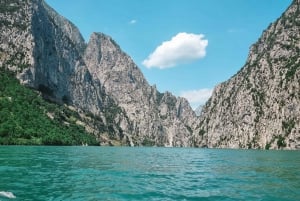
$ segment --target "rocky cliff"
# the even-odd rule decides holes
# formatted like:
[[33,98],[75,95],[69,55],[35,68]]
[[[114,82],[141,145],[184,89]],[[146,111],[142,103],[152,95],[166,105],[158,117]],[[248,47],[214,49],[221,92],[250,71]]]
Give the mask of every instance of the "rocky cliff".
[[92,75],[94,80],[99,80],[103,85],[107,93],[126,113],[132,123],[130,125],[123,122],[120,124],[123,131],[127,132],[137,144],[144,144],[166,146],[192,146],[191,137],[193,133],[192,128],[195,126],[196,118],[194,113],[185,99],[180,98],[176,98],[168,92],[163,94],[157,91],[155,87],[149,85],[141,72],[129,56],[122,52],[120,48],[110,37],[100,33],[93,33],[85,51],[85,61]]
[[201,146],[224,148],[256,148],[267,149],[271,148],[300,149],[300,4],[300,0],[294,0],[292,4],[282,16],[275,22],[270,25],[263,33],[260,39],[251,47],[249,56],[243,68],[229,80],[217,86],[211,98],[202,110],[201,121],[198,131],[200,138],[197,144]]
[[65,104],[79,112],[87,120],[78,124],[84,125],[89,132],[97,136],[100,144],[148,145],[169,146],[194,146],[194,131],[197,124],[197,118],[185,99],[174,97],[171,93],[159,93],[155,87],[149,85],[138,68],[129,56],[124,53],[120,48],[110,37],[100,33],[92,34],[90,41],[86,44],[77,28],[70,22],[58,14],[42,0],[0,0],[0,24],[0,66],[15,72],[21,83],[29,87],[41,91],[45,99],[61,104]]

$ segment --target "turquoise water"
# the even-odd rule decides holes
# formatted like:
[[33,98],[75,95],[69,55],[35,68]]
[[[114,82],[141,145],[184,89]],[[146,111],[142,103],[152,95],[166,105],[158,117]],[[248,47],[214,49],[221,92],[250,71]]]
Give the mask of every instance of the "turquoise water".
[[[2,146],[0,150],[0,191],[11,192],[17,197],[13,200],[27,201],[25,200],[44,201],[75,200],[81,201],[106,200],[110,201],[141,200],[149,201],[154,200],[160,201],[183,200],[204,200],[215,201],[234,200],[238,201],[247,200],[281,201],[285,200],[296,201],[300,200],[300,151],[273,151],[239,150],[192,149],[174,148],[160,148],[98,147],[44,147]],[[0,196],[0,201],[10,200],[4,196]]]

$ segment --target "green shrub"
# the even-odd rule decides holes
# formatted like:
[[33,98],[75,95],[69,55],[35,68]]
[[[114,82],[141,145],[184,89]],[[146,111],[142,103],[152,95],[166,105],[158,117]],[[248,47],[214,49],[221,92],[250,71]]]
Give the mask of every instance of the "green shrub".
[[286,147],[285,138],[281,135],[279,135],[277,141],[277,145],[279,149],[282,148]]
[[[95,136],[88,134],[82,126],[76,125],[74,118],[80,118],[79,114],[65,107],[47,102],[34,91],[21,85],[12,72],[8,71],[1,67],[0,68],[0,144],[10,144],[15,145],[19,144],[26,145],[39,145],[43,144],[48,145],[80,145],[83,143],[87,143],[91,145],[97,144]],[[50,113],[54,115],[54,119],[48,118],[47,113]]]

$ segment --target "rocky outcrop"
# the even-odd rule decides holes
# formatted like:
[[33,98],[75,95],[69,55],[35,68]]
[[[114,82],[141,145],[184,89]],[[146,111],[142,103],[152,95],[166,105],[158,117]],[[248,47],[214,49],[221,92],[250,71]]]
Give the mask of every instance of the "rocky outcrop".
[[1,33],[0,41],[1,39],[0,48],[0,65],[10,69],[11,70],[19,72],[33,65],[35,59],[32,57],[33,45],[33,38],[30,33],[32,13],[32,6],[25,1],[20,1],[14,0],[10,1],[2,0],[0,2],[0,35]]
[[70,22],[58,14],[42,0],[26,0],[22,1],[12,0],[0,0],[1,4],[0,21],[2,22],[0,28],[0,65],[15,72],[19,80],[27,86],[41,91],[44,97],[59,104],[66,104],[72,106],[85,117],[91,120],[84,125],[88,130],[97,136],[101,144],[108,144],[174,146],[193,146],[195,125],[197,125],[197,118],[185,99],[174,97],[171,93],[159,93],[155,87],[149,85],[139,69],[134,63],[109,36],[99,33],[92,34],[90,41],[86,44],[77,28]]
[[192,127],[194,127],[196,120],[195,116],[187,101],[181,98],[177,98],[169,93],[160,94],[155,87],[150,86],[139,69],[129,56],[124,53],[120,48],[110,37],[100,33],[93,33],[85,51],[85,61],[92,75],[94,80],[99,80],[103,85],[107,94],[125,111],[131,124],[121,123],[121,129],[131,136],[134,143],[140,145],[178,146],[192,146],[191,138],[193,133]]
[[111,98],[107,96],[100,82],[93,79],[83,59],[83,57],[86,45],[79,31],[73,24],[63,17],[58,14],[42,0],[10,1],[2,0],[0,18],[2,22],[0,27],[1,33],[0,43],[1,53],[1,66],[16,72],[17,76],[21,83],[29,87],[41,91],[45,99],[61,104],[65,104],[74,106],[78,112],[84,116],[95,117],[91,119],[86,118],[87,121],[85,125],[87,130],[98,136],[99,139],[105,139],[100,142],[104,144],[111,140],[121,141],[122,134],[114,117],[126,115],[121,111],[117,114],[111,111],[117,107]]
[[294,0],[292,4],[282,16],[275,22],[271,24],[258,41],[252,46],[246,63],[242,69],[229,80],[217,86],[211,98],[202,110],[201,119],[198,132],[200,138],[197,143],[201,146],[224,148],[247,148],[276,149],[280,148],[289,149],[300,149],[300,58],[300,0]]

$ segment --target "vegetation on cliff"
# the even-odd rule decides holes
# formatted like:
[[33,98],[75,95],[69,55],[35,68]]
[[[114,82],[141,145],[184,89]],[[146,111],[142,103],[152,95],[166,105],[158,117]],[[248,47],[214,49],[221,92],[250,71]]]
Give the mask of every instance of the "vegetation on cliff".
[[85,131],[85,128],[75,123],[79,120],[81,115],[65,106],[61,106],[45,101],[41,96],[39,92],[29,89],[21,85],[13,73],[1,67],[0,72],[0,144],[5,145],[81,145],[82,143],[92,145],[97,144],[96,138]]

